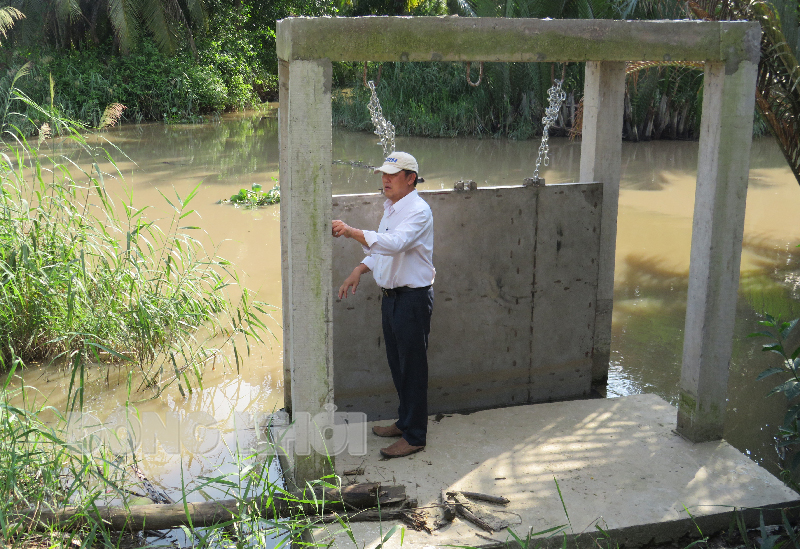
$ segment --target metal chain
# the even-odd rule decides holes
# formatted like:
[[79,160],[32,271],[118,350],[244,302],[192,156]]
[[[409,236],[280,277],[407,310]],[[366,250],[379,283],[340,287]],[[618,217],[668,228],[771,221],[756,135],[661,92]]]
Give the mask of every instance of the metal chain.
[[538,153],[535,170],[533,176],[534,181],[539,179],[539,171],[540,165],[549,166],[549,158],[548,154],[549,150],[549,128],[555,124],[562,102],[566,99],[566,94],[561,88],[563,80],[555,80],[553,85],[548,92],[549,105],[545,111],[545,115],[542,119],[543,127],[542,138]]
[[375,83],[370,80],[367,84],[371,91],[371,97],[368,106],[372,122],[375,128],[374,133],[380,137],[380,143],[383,147],[384,151],[384,157],[389,156],[395,149],[395,129],[394,125],[383,117],[381,106],[375,90]]

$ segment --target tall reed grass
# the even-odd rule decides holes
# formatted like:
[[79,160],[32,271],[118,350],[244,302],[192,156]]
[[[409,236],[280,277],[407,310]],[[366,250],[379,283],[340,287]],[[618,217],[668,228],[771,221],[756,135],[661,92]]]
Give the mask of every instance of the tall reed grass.
[[[92,454],[80,451],[66,442],[56,429],[42,421],[40,414],[48,410],[40,406],[31,409],[26,387],[16,387],[11,383],[23,362],[14,355],[9,362],[10,369],[0,390],[0,538],[5,547],[66,547],[77,542],[82,547],[101,545],[109,547],[117,545],[119,541],[101,523],[93,522],[81,513],[75,515],[73,523],[60,531],[48,530],[37,531],[29,521],[20,520],[19,512],[28,509],[54,509],[70,503],[89,509],[96,503],[125,493],[122,477],[122,469],[103,452]],[[63,420],[63,415],[56,413]]]
[[[197,237],[202,230],[192,223],[191,203],[198,190],[197,186],[187,196],[162,196],[172,212],[171,219],[148,219],[149,207],[135,204],[130,193],[122,193],[122,177],[110,152],[115,148],[108,142],[105,147],[90,144],[77,125],[43,109],[50,125],[66,135],[59,148],[71,151],[62,155],[49,147],[48,129],[41,125],[37,144],[6,130],[7,142],[0,156],[0,363],[7,365],[13,355],[25,362],[60,360],[74,367],[73,382],[79,388],[89,362],[125,362],[142,373],[145,385],[160,390],[175,381],[181,394],[202,386],[202,369],[207,360],[221,360],[220,344],[231,346],[237,368],[241,359],[240,346],[249,347],[270,332],[266,323],[271,310],[242,287],[239,302],[232,303],[227,291],[240,280],[230,263],[205,248]],[[19,101],[37,107],[20,94]],[[200,327],[206,328],[202,339],[197,336]]]
[[[131,505],[139,489],[129,467],[136,459],[135,449],[118,455],[107,443],[85,446],[69,437],[71,412],[83,412],[86,371],[113,362],[128,368],[128,404],[136,400],[135,372],[156,395],[173,383],[182,395],[202,388],[203,367],[208,361],[224,361],[223,346],[231,348],[236,367],[253,343],[263,342],[271,309],[242,288],[235,303],[227,292],[240,281],[232,265],[204,247],[197,236],[202,230],[192,223],[191,203],[199,188],[182,197],[175,193],[162,195],[172,214],[165,219],[148,218],[149,207],[136,205],[130,192],[122,192],[123,177],[112,157],[123,153],[108,142],[100,147],[84,135],[82,126],[29,99],[12,84],[2,112],[0,151],[0,364],[8,373],[0,389],[0,539],[3,546],[30,547],[119,547],[123,540],[92,511],[103,504]],[[308,528],[302,520],[261,521],[242,504],[241,514],[213,528],[184,528],[185,536],[197,546],[264,546]],[[232,449],[239,465],[235,480],[229,474],[203,480],[194,491],[214,487],[242,500],[256,494],[269,498],[279,488],[268,475],[271,458]],[[67,408],[59,410],[32,402],[20,372],[27,363],[56,360],[72,369]],[[30,518],[30,509],[61,509],[68,505],[78,510],[69,524],[44,529]],[[17,122],[36,124],[39,140],[27,140]],[[38,114],[35,122],[18,114],[17,103]],[[184,486],[180,493],[184,502],[192,492]],[[53,133],[64,136],[55,147]],[[145,543],[141,536],[125,543]],[[45,424],[42,413],[55,420]]]

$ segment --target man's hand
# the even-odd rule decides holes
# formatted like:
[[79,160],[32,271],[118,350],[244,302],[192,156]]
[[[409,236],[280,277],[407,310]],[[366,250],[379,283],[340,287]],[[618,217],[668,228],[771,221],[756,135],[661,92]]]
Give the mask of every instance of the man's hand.
[[332,235],[335,237],[345,236],[346,238],[350,238],[353,229],[341,220],[333,220],[332,225]]
[[338,294],[339,299],[346,298],[348,289],[352,288],[351,295],[355,294],[360,281],[360,276],[370,270],[367,266],[362,263],[356,267],[343,283],[340,288]]
[[368,246],[362,230],[350,226],[340,220],[332,220],[332,235],[337,238],[342,236],[353,239],[365,246]]

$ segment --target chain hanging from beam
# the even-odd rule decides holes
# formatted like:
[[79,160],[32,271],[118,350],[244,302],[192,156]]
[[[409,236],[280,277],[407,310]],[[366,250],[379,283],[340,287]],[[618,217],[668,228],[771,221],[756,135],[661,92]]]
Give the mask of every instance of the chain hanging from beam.
[[543,127],[541,144],[538,150],[538,155],[533,176],[534,181],[539,181],[539,170],[541,165],[549,166],[549,128],[554,125],[559,113],[562,102],[566,99],[566,94],[561,88],[563,80],[554,80],[554,84],[548,91],[549,106],[545,109],[545,115],[542,119]]
[[384,153],[384,157],[388,157],[395,149],[395,129],[394,125],[383,117],[381,105],[377,96],[374,83],[371,79],[367,84],[371,91],[371,97],[368,106],[372,122],[375,128],[374,133],[380,137],[380,143],[383,147]]

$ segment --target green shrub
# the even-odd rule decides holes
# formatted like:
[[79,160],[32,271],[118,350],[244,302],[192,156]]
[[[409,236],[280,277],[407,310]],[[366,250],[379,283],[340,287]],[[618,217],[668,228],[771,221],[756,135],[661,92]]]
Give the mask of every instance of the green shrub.
[[[112,56],[106,47],[76,51],[35,50],[0,52],[0,64],[10,67],[6,75],[0,75],[0,96],[9,92],[13,75],[28,62],[28,72],[14,84],[35,102],[42,105],[51,105],[51,78],[53,85],[52,106],[62,115],[82,122],[97,128],[107,105],[118,102],[126,107],[124,119],[133,121],[158,120],[173,122],[198,120],[202,115],[246,108],[261,103],[255,89],[277,88],[277,81],[262,73],[258,78],[247,64],[247,59],[223,52],[219,44],[204,51],[196,61],[187,50],[172,56],[163,55],[151,42],[144,42],[128,56]],[[26,116],[35,114],[23,110],[21,120]]]
[[781,378],[780,383],[771,389],[767,396],[782,392],[786,398],[787,410],[783,422],[778,431],[779,437],[778,448],[793,450],[794,455],[789,467],[782,472],[782,479],[796,489],[800,489],[793,474],[800,465],[800,453],[796,453],[796,447],[800,445],[800,346],[795,345],[789,345],[789,340],[794,336],[793,332],[800,321],[800,319],[795,319],[789,322],[780,321],[769,314],[765,314],[765,319],[758,323],[766,328],[762,331],[750,334],[749,337],[767,337],[772,342],[762,345],[762,351],[776,354],[782,358],[779,365],[767,369],[761,372],[756,380],[760,380],[777,375]]

